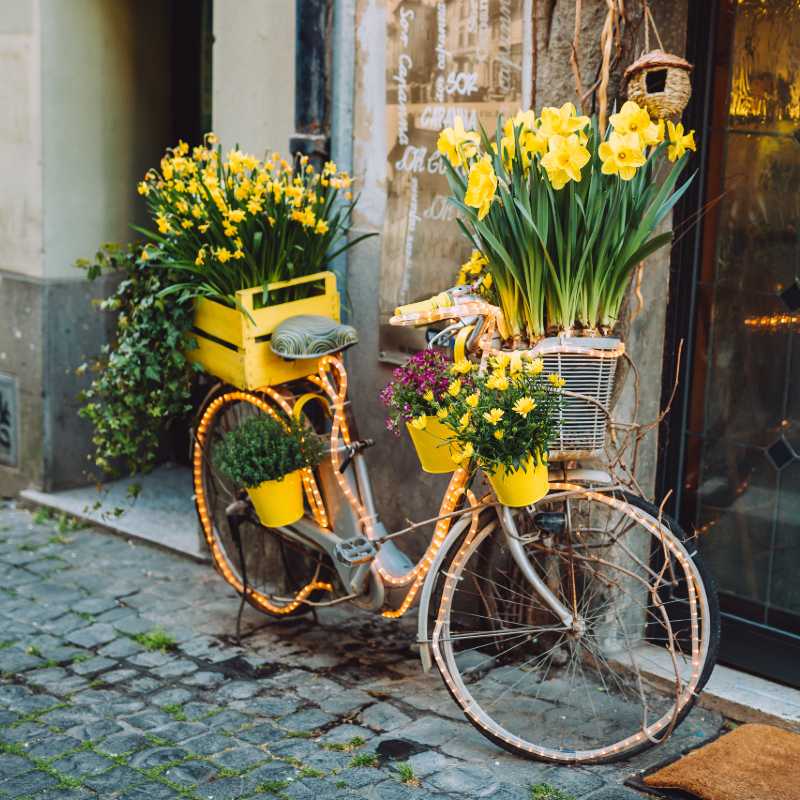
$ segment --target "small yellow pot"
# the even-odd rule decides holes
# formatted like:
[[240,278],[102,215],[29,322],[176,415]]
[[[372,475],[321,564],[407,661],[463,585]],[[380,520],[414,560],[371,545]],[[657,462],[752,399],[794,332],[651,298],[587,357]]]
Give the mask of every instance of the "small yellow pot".
[[537,466],[532,462],[534,457],[530,456],[520,469],[508,472],[503,466],[493,473],[486,473],[489,482],[494,490],[499,502],[509,507],[522,507],[531,505],[544,497],[548,492],[549,487],[548,476],[548,467],[544,459]]
[[452,430],[446,426],[434,416],[428,415],[425,429],[419,430],[409,423],[406,424],[409,434],[416,449],[423,471],[433,474],[440,474],[453,472],[458,466],[452,459],[449,441],[452,437]]
[[255,487],[246,489],[261,523],[266,527],[276,527],[291,524],[301,518],[304,513],[302,478],[302,470],[296,470],[285,475],[282,479],[266,481]]

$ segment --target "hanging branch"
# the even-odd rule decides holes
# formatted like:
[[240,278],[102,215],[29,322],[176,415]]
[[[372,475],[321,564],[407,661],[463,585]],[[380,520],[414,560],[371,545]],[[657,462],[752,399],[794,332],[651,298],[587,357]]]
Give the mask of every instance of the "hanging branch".
[[571,48],[570,62],[575,82],[578,104],[583,112],[586,112],[584,105],[585,94],[581,74],[578,54],[578,50],[580,45],[580,33],[582,0],[576,0],[575,9],[575,21],[573,38]]

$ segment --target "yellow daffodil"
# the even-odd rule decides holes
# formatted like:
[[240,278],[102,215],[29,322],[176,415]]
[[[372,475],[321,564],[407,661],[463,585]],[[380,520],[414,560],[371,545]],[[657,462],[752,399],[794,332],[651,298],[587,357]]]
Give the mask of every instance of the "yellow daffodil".
[[329,229],[328,223],[324,220],[318,220],[316,224],[314,229],[316,233],[321,235],[327,233]]
[[442,407],[442,408],[438,409],[436,413],[436,417],[440,419],[444,419],[447,416],[448,412],[446,408]]
[[578,116],[574,104],[567,102],[559,108],[551,107],[543,107],[538,130],[541,135],[548,139],[555,135],[566,137],[581,130],[587,126],[590,121],[588,116]]
[[566,380],[556,373],[551,373],[553,374],[548,375],[548,382],[556,388],[561,388],[565,386]]
[[247,209],[250,213],[254,215],[260,212],[263,208],[263,204],[261,199],[257,198],[251,198],[247,203]]
[[140,257],[142,261],[146,261],[149,260],[149,252],[146,246],[145,246],[142,251]]
[[437,148],[440,153],[446,156],[454,167],[460,166],[464,160],[473,157],[477,152],[477,146],[480,141],[480,135],[476,132],[469,132],[465,131],[461,117],[457,116],[454,121],[454,127],[442,129],[437,141]]
[[488,412],[484,412],[482,416],[489,424],[495,425],[502,419],[504,415],[504,411],[499,408],[493,408]]
[[525,366],[525,371],[529,374],[534,376],[538,375],[542,372],[544,367],[544,363],[542,358],[536,358],[527,362]]
[[205,248],[200,248],[197,253],[197,255],[194,262],[196,266],[202,266],[205,262]]
[[156,221],[159,232],[163,234],[169,233],[172,229],[169,221],[163,213],[156,216]]
[[471,418],[470,412],[465,412],[461,417],[459,421],[459,430],[464,431],[469,425]]
[[623,180],[630,180],[635,176],[637,168],[645,164],[646,158],[641,148],[641,142],[637,133],[633,132],[622,134],[614,131],[610,135],[608,140],[599,144],[598,153],[602,162],[602,174],[617,174]]
[[675,124],[668,120],[667,127],[670,143],[668,147],[668,158],[672,163],[683,156],[687,150],[696,151],[696,145],[694,139],[694,130],[684,135],[684,128],[682,123]]
[[452,455],[453,460],[457,463],[460,464],[470,459],[474,453],[474,446],[469,442],[461,448],[454,448]]
[[496,429],[493,433],[494,438],[498,440],[502,440],[504,437],[504,431],[500,429]]
[[577,182],[581,180],[581,169],[590,161],[590,154],[587,148],[582,145],[577,135],[572,134],[568,136],[555,135],[549,138],[548,151],[542,158],[542,164],[554,189],[559,190],[570,180]]
[[536,404],[534,400],[526,395],[517,400],[512,409],[518,414],[525,417],[536,408]]
[[191,219],[189,219],[182,220],[181,225],[182,229],[188,229],[193,228],[194,224]]
[[210,223],[203,223],[198,225],[198,229],[201,233],[205,233],[208,229],[210,227]]
[[137,190],[140,195],[144,196],[148,196],[150,191],[150,187],[145,181],[141,181],[137,186]]
[[228,212],[228,218],[231,222],[238,223],[244,219],[245,215],[245,211],[241,209],[233,209]]
[[464,199],[465,204],[478,210],[478,220],[483,219],[489,211],[497,189],[497,179],[492,165],[491,158],[485,155],[472,166],[469,172],[467,188]]
[[505,375],[499,372],[495,372],[487,379],[486,384],[487,388],[500,391],[506,391],[509,386],[509,380]]
[[424,415],[422,415],[412,419],[410,423],[415,429],[420,430],[425,430],[427,423],[427,417]]
[[479,392],[476,391],[467,396],[465,400],[468,407],[473,408],[477,407],[479,400]]
[[433,394],[432,390],[428,389],[423,395],[423,399],[427,401],[428,402],[433,402],[434,398],[434,394]]
[[203,210],[201,206],[197,204],[193,204],[191,212],[196,219],[200,219],[203,215]]
[[462,359],[451,366],[450,370],[452,374],[456,374],[465,375],[470,373],[473,368],[473,364],[469,361],[465,359]]
[[492,364],[495,369],[504,373],[510,362],[510,356],[506,352],[502,352],[495,355],[492,359]]
[[462,383],[460,379],[456,379],[449,384],[447,392],[452,396],[455,397],[460,393],[462,387]]
[[625,101],[619,112],[610,116],[609,120],[615,131],[622,135],[635,133],[639,139],[641,147],[657,144],[663,137],[663,126],[653,122],[647,110],[641,107],[633,101]]
[[219,248],[215,251],[215,255],[218,261],[223,264],[230,260],[232,256],[231,252],[227,248]]

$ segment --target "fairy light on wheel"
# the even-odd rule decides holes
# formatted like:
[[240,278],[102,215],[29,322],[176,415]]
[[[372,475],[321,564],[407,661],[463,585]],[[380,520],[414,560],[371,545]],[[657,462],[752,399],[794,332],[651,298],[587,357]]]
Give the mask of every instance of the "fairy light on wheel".
[[[228,583],[240,594],[244,591],[242,582],[229,567],[227,558],[219,546],[212,521],[208,514],[205,490],[203,484],[203,454],[209,428],[213,419],[225,405],[238,401],[250,404],[284,424],[279,414],[266,402],[256,395],[240,391],[231,391],[216,398],[209,404],[197,427],[193,459],[193,475],[195,494],[195,502],[205,538],[213,557],[214,564]],[[248,596],[263,610],[276,615],[286,615],[298,608],[315,590],[333,592],[334,588],[331,583],[320,581],[313,581],[300,589],[293,599],[285,605],[275,605],[262,593],[248,587]]]

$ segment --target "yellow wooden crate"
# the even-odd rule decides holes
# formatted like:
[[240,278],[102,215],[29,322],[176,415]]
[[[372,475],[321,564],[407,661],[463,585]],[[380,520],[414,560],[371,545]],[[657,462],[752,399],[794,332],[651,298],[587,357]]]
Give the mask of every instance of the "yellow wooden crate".
[[271,334],[280,323],[291,317],[299,315],[319,315],[339,320],[340,301],[334,274],[330,272],[321,272],[287,281],[268,284],[268,294],[280,296],[281,290],[307,283],[315,284],[311,295],[302,299],[258,307],[262,297],[262,287],[237,291],[236,296],[246,313],[206,298],[199,298],[196,303],[193,335],[198,344],[197,348],[188,350],[187,355],[191,361],[199,363],[207,372],[236,387],[251,390],[300,378],[316,371],[318,359],[286,360],[274,354],[269,346]]

